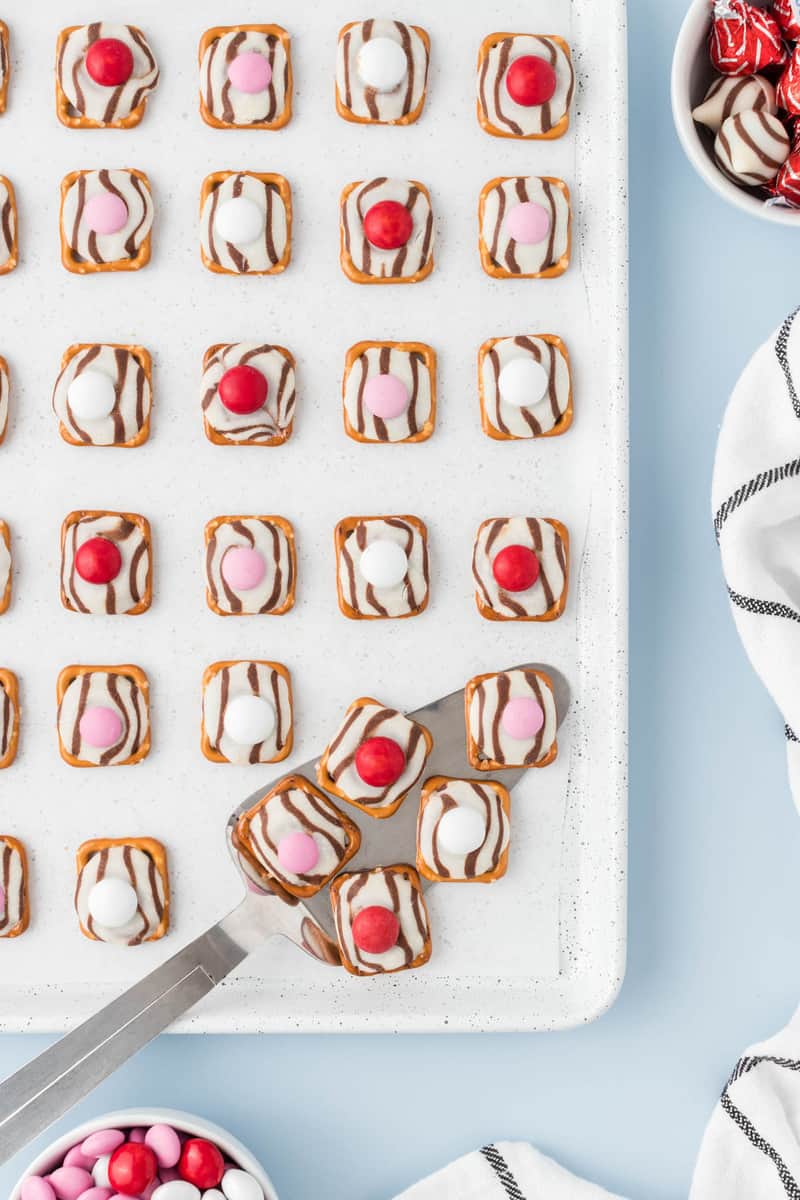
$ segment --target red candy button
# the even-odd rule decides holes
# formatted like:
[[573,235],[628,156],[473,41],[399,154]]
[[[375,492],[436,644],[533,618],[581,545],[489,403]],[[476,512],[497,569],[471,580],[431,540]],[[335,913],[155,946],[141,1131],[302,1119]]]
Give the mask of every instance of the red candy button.
[[116,544],[106,538],[98,536],[89,539],[79,547],[75,555],[75,567],[77,572],[84,581],[95,584],[107,584],[114,580],[120,572],[122,564],[121,554]]
[[364,230],[368,241],[378,249],[389,250],[399,249],[407,243],[412,233],[413,223],[410,213],[404,205],[396,201],[388,200],[378,202],[369,209],[364,218]]
[[541,105],[549,101],[555,93],[557,82],[556,72],[550,63],[540,57],[533,55],[525,55],[513,61],[506,74],[506,88],[511,99],[520,106],[531,107]]
[[355,755],[355,764],[358,775],[365,784],[377,787],[386,787],[396,782],[405,770],[406,762],[405,754],[398,743],[388,737],[373,737],[365,740],[358,748]]
[[126,43],[116,38],[102,38],[92,43],[86,54],[85,63],[87,72],[93,81],[101,86],[114,87],[124,84],[133,74],[134,62],[132,51]]
[[108,1167],[109,1182],[115,1191],[124,1196],[140,1197],[156,1177],[158,1165],[154,1152],[145,1144],[127,1142],[118,1147],[112,1154]]
[[200,1138],[191,1138],[184,1143],[178,1166],[178,1172],[181,1178],[203,1191],[209,1189],[217,1188],[223,1177],[225,1166],[223,1157],[219,1149],[208,1140]]
[[535,553],[528,547],[521,545],[512,545],[506,547],[497,554],[492,563],[492,568],[495,580],[504,590],[512,592],[522,592],[532,587],[538,578],[540,571],[539,561]]
[[218,389],[221,401],[228,410],[239,415],[246,415],[254,412],[263,406],[267,399],[268,385],[266,377],[257,369],[248,365],[239,365],[225,372],[219,382]]
[[361,910],[352,921],[352,932],[355,945],[367,954],[383,954],[395,946],[399,938],[400,928],[398,919],[394,912],[382,906],[374,905]]

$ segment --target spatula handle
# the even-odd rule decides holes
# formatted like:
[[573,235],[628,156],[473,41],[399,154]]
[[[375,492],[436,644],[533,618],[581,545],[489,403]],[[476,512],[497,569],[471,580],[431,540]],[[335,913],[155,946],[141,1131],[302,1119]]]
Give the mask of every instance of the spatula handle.
[[5,1163],[33,1138],[42,1132],[138,1051],[206,995],[245,958],[253,947],[252,939],[239,936],[246,900],[239,908],[26,1065],[0,1085],[0,1164]]

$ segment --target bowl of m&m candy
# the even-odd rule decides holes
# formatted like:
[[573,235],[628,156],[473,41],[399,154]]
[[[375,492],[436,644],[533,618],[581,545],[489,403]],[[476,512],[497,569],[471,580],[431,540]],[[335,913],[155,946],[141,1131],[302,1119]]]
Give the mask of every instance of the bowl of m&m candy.
[[277,1195],[264,1169],[241,1143],[223,1129],[199,1117],[173,1110],[142,1109],[117,1112],[91,1120],[52,1143],[30,1166],[11,1193],[10,1200],[277,1200]]

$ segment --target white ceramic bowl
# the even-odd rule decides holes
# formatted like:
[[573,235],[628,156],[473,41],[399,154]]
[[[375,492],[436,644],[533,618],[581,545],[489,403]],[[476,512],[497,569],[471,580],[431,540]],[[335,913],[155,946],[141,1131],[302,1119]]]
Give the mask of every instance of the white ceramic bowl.
[[683,148],[693,167],[710,188],[736,207],[770,223],[800,226],[800,210],[776,205],[765,205],[762,199],[737,186],[720,171],[713,157],[711,136],[694,123],[691,115],[692,109],[701,102],[715,73],[709,60],[707,44],[711,20],[711,6],[708,0],[692,0],[679,32],[672,63],[671,94],[674,123]]
[[128,1109],[103,1115],[87,1121],[55,1140],[33,1161],[12,1190],[9,1200],[20,1200],[20,1190],[24,1179],[31,1175],[44,1175],[56,1168],[68,1150],[92,1133],[102,1129],[144,1127],[159,1123],[167,1124],[179,1131],[209,1139],[219,1146],[225,1156],[255,1177],[261,1185],[266,1200],[278,1200],[277,1194],[265,1171],[245,1146],[224,1129],[200,1117],[181,1111],[166,1109]]

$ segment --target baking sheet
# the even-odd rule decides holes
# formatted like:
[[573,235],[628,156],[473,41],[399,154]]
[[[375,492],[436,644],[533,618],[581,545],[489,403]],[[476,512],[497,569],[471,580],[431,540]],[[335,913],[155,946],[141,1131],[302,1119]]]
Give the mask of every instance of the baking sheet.
[[[544,0],[466,6],[449,0],[412,12],[375,0],[366,14],[339,0],[273,5],[267,15],[292,33],[296,88],[294,117],[281,132],[216,131],[201,122],[196,103],[196,45],[204,29],[223,20],[266,20],[262,6],[243,0],[232,15],[208,0],[169,8],[150,0],[110,15],[144,27],[163,70],[144,122],[133,131],[70,131],[56,123],[50,66],[63,6],[49,0],[11,14],[13,70],[9,110],[0,120],[0,169],[16,184],[20,213],[21,266],[0,282],[0,350],[9,360],[13,382],[11,427],[0,454],[0,515],[11,525],[15,563],[15,601],[0,621],[0,663],[20,675],[24,717],[19,758],[0,778],[0,828],[25,840],[31,855],[33,922],[23,939],[0,943],[0,1029],[66,1028],[235,905],[241,885],[223,846],[227,812],[274,770],[209,764],[199,750],[200,676],[211,660],[242,657],[277,658],[293,671],[297,737],[287,769],[321,749],[350,699],[366,693],[411,710],[481,672],[532,659],[556,664],[572,680],[575,697],[555,765],[524,780],[514,791],[511,864],[506,879],[490,888],[435,887],[430,893],[436,953],[424,972],[360,981],[313,962],[287,944],[272,942],[180,1026],[219,1031],[546,1028],[592,1018],[612,1000],[624,963],[626,599],[626,214],[624,6]],[[571,42],[579,80],[572,131],[558,142],[529,143],[489,138],[474,119],[475,58],[483,35],[497,29],[559,33]],[[75,848],[86,838],[129,834],[157,836],[170,848],[175,920],[165,941],[128,951],[81,938],[72,907]],[[547,625],[486,622],[473,606],[470,566],[472,539],[481,519],[515,513],[558,517],[573,533],[572,591],[564,618]],[[153,438],[134,451],[69,447],[60,440],[49,399],[64,348],[85,341],[141,342],[155,355]],[[436,271],[415,287],[357,287],[338,266],[338,196],[345,183],[379,174],[419,178],[431,189],[436,223]],[[432,580],[430,609],[409,622],[349,622],[337,612],[332,532],[343,515],[414,512],[429,526]],[[136,618],[91,618],[65,612],[58,601],[58,533],[64,514],[78,508],[133,510],[152,520],[156,593],[152,610]],[[332,107],[336,34],[343,22],[367,14],[422,23],[432,35],[432,69],[424,117],[404,130],[350,125]],[[298,410],[294,436],[283,448],[219,448],[204,439],[199,407],[200,360],[208,344],[255,338],[287,345],[298,360]],[[476,358],[482,340],[524,332],[553,332],[564,337],[573,358],[576,419],[567,436],[535,442],[493,443],[479,429]],[[58,242],[58,183],[71,169],[134,166],[149,174],[156,202],[153,262],[142,272],[81,278],[61,269]],[[55,737],[55,679],[64,664],[130,662],[146,669],[152,688],[153,752],[137,768],[79,771],[61,762]],[[291,182],[295,209],[292,262],[285,274],[267,279],[214,276],[199,264],[197,202],[203,175],[220,168],[278,171]],[[413,446],[364,446],[347,439],[342,428],[340,385],[345,351],[364,338],[429,341],[439,356],[439,414],[433,439]],[[574,263],[560,280],[492,281],[480,269],[476,243],[478,191],[495,174],[561,175],[573,190]],[[219,619],[205,607],[202,528],[209,517],[232,512],[278,512],[294,522],[298,543],[298,603],[284,618]],[[92,4],[74,3],[70,22],[97,19]]]

